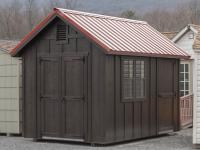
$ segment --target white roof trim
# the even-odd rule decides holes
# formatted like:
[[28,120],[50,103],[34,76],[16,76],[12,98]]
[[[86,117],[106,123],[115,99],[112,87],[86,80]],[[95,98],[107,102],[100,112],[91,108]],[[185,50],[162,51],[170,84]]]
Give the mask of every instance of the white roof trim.
[[189,29],[189,26],[187,26],[181,30],[172,40],[172,42],[176,43]]
[[172,42],[176,43],[184,34],[190,30],[194,32],[196,34],[199,32],[189,24],[190,25],[188,25],[179,32],[172,40]]
[[196,29],[191,26],[190,27],[190,28],[193,32],[197,34],[198,32]]

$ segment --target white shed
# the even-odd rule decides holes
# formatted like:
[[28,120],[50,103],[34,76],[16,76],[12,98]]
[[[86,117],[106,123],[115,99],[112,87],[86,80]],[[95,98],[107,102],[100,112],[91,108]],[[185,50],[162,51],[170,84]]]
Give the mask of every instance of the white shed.
[[[186,52],[191,56],[190,60],[181,60],[180,75],[180,92],[181,96],[193,95],[193,143],[195,147],[200,148],[200,25],[197,25],[189,24],[179,32],[172,38],[171,38],[174,43],[175,43]],[[162,33],[167,36],[169,35],[164,33]]]
[[22,86],[21,81],[21,60],[18,58],[14,58],[10,56],[9,52],[17,43],[17,41],[0,40],[0,133],[11,134],[17,134],[21,133],[22,124],[21,101],[21,90]]

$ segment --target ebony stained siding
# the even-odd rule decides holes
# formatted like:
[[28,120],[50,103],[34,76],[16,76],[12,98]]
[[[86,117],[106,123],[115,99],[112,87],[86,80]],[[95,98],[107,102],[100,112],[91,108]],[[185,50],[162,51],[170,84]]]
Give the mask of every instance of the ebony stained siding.
[[[105,97],[106,102],[105,103],[106,113],[105,117],[106,117],[105,125],[106,129],[106,141],[114,141],[112,140],[118,141],[134,139],[142,138],[146,137],[155,136],[159,134],[158,114],[158,110],[157,108],[159,103],[157,81],[158,63],[162,65],[162,62],[168,61],[171,64],[175,66],[173,72],[173,76],[175,77],[173,81],[174,85],[173,85],[175,89],[173,89],[178,95],[178,84],[178,61],[174,60],[166,59],[148,58],[148,70],[147,99],[143,101],[127,102],[122,102],[121,97],[121,82],[120,69],[121,71],[120,64],[120,56],[106,56],[106,75],[105,82],[106,86],[105,93],[106,99]],[[172,118],[174,122],[172,130],[179,130],[179,102],[176,95],[173,101],[173,106],[167,111],[174,111],[174,117]],[[161,78],[162,86],[169,84],[170,83],[165,82],[165,77],[166,77],[164,73],[162,73]],[[162,66],[167,72],[167,66]],[[161,109],[165,108],[162,105]],[[164,99],[160,102],[165,101]]]
[[[84,98],[83,107],[84,123],[81,133],[79,133],[85,142],[94,143],[111,143],[121,141],[136,139],[158,135],[159,133],[158,109],[159,94],[158,89],[158,75],[164,76],[164,74],[158,74],[158,64],[161,65],[167,63],[173,66],[173,75],[168,79],[173,80],[173,88],[170,84],[170,90],[174,91],[166,93],[174,97],[171,98],[173,105],[170,105],[173,118],[172,126],[172,130],[175,131],[179,129],[179,121],[178,112],[179,108],[178,101],[178,66],[179,60],[174,59],[150,58],[146,58],[148,63],[147,72],[148,72],[147,97],[145,101],[129,102],[122,102],[121,97],[121,60],[122,56],[106,55],[100,47],[91,42],[75,29],[57,18],[53,21],[32,41],[28,45],[22,53],[24,65],[23,70],[24,98],[24,113],[24,128],[23,132],[25,137],[30,137],[38,139],[42,138],[43,134],[47,137],[47,132],[55,128],[57,128],[65,132],[63,129],[63,112],[61,112],[61,119],[57,122],[52,122],[52,126],[46,126],[50,129],[44,129],[43,121],[44,117],[41,117],[41,106],[48,106],[41,102],[41,96],[40,85],[42,81],[39,80],[40,65],[40,59],[46,57],[56,58],[57,62],[67,57],[83,55],[86,66],[87,83],[84,84],[84,89],[85,93]],[[67,25],[68,35],[67,41],[56,41],[56,29],[57,25]],[[76,128],[81,129],[76,125],[80,122],[73,120],[74,128],[67,129],[74,133]],[[74,110],[78,113],[79,105],[72,105],[72,113],[74,106]],[[56,137],[65,137],[65,135],[58,134],[57,132]],[[61,100],[58,94],[57,101]],[[55,84],[53,80],[51,84]],[[168,98],[170,97],[165,97],[164,100]],[[73,114],[77,117],[79,115]],[[168,130],[165,132],[172,132]]]

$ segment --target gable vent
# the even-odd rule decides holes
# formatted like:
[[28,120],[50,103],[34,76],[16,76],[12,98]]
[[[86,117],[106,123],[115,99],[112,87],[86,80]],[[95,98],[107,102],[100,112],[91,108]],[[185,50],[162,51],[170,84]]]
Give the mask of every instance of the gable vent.
[[67,40],[66,39],[66,25],[57,25],[57,41]]

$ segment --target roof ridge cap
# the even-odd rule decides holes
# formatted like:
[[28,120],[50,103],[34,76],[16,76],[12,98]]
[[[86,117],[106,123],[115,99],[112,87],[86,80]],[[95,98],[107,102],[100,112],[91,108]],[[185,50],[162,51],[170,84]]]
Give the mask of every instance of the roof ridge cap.
[[141,24],[149,24],[145,21],[135,20],[124,18],[117,17],[106,15],[98,14],[94,13],[90,13],[81,11],[72,10],[60,8],[54,8],[55,11],[61,11],[63,13],[68,13],[73,14],[86,16],[98,18],[104,19],[117,20],[115,21],[127,22]]

